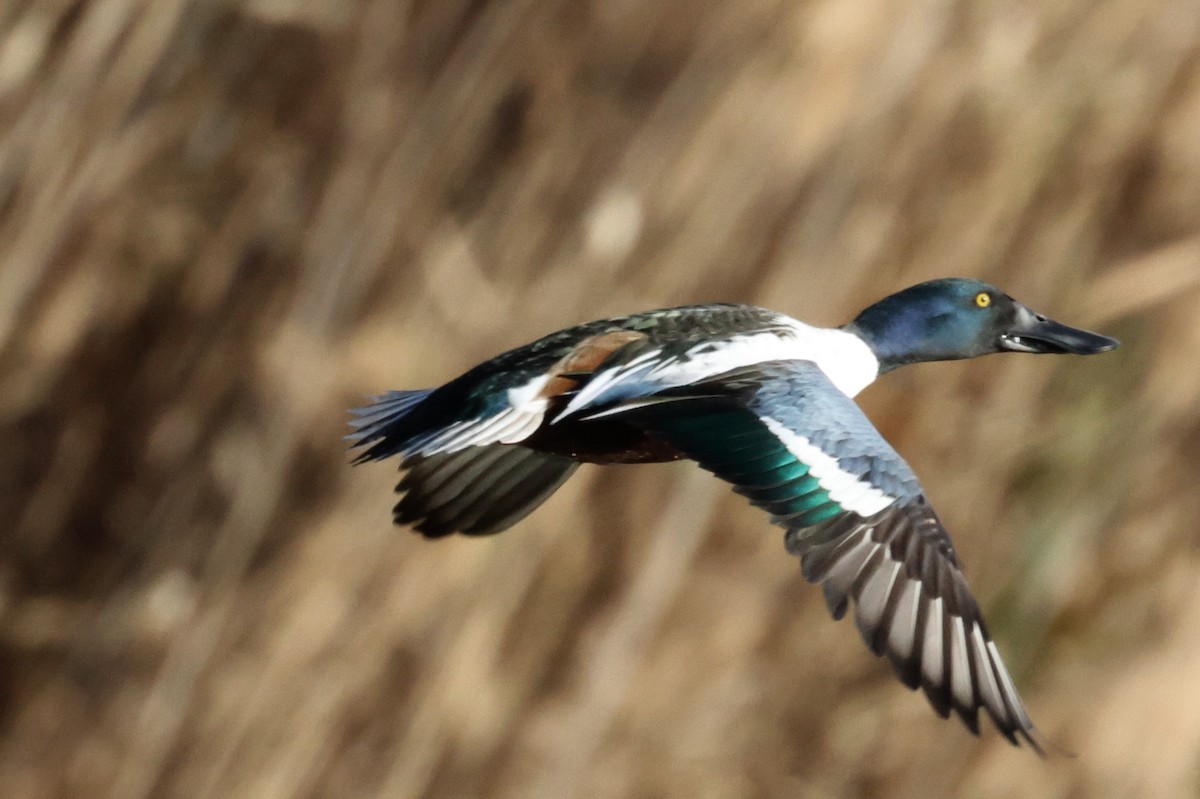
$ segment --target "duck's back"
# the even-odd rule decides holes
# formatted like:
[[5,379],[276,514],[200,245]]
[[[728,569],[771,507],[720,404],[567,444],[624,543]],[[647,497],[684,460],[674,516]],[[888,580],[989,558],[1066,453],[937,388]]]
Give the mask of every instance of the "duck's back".
[[576,422],[548,423],[599,373],[641,357],[661,361],[672,359],[683,362],[696,355],[717,352],[731,340],[752,335],[785,336],[794,331],[784,316],[760,307],[730,304],[683,306],[594,321],[561,330],[489,359],[438,388],[422,392],[394,392],[372,407],[378,408],[389,401],[402,403],[399,414],[374,413],[355,436],[358,445],[375,442],[361,457],[370,461],[399,453],[424,454],[492,443],[520,443],[535,449],[562,454],[586,462],[644,462],[676,459],[679,454],[620,422]]

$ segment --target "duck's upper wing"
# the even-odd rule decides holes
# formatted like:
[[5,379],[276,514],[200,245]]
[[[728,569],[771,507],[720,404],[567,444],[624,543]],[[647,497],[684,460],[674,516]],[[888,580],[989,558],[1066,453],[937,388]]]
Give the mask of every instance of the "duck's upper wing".
[[767,353],[781,353],[789,350],[789,327],[784,316],[751,306],[717,304],[676,307],[591,322],[561,330],[485,361],[435,390],[392,392],[372,399],[371,405],[353,410],[355,432],[347,437],[355,448],[363,448],[356,462],[376,460],[399,454],[406,456],[451,453],[473,446],[523,443],[541,427],[549,410],[594,402],[599,394],[606,403],[625,396],[636,396],[652,387],[684,385],[697,376],[712,375]]
[[858,628],[872,652],[889,657],[902,681],[911,688],[921,687],[940,716],[954,711],[974,733],[978,733],[978,709],[983,708],[1011,743],[1022,739],[1041,754],[1044,748],[967,585],[948,534],[927,500],[912,470],[878,432],[854,402],[835,388],[821,370],[807,361],[775,361],[738,369],[696,384],[671,389],[594,411],[593,416],[619,416],[661,437],[724,480],[785,528],[787,549],[801,558],[804,577],[821,586],[833,617],[842,618],[853,600]]

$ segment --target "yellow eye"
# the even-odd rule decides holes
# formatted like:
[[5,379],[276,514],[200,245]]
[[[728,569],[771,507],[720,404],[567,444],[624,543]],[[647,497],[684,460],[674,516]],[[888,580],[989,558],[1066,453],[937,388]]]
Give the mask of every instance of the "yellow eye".
[[986,308],[990,306],[992,299],[989,293],[985,292],[980,292],[975,297],[975,304],[980,308]]

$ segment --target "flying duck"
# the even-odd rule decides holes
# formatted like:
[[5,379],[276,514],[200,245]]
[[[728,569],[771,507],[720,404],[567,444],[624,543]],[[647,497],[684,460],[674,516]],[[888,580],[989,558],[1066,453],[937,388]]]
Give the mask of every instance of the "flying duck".
[[429,536],[494,534],[515,524],[548,498],[583,463],[641,463],[691,459],[732,486],[785,530],[786,549],[800,558],[804,578],[820,585],[833,618],[844,617],[852,603],[859,632],[874,654],[888,657],[905,686],[921,689],[942,718],[954,711],[975,735],[981,707],[1011,744],[1025,743],[1044,755],[1044,741],[1031,720],[964,579],[952,542],[911,468],[877,431],[852,398],[883,373],[909,363],[970,358],[999,352],[1096,354],[1116,348],[1117,340],[1054,322],[983,281],[957,278],[924,282],[878,301],[841,328],[817,328],[764,308],[732,304],[690,305],[595,321],[562,330],[486,361],[438,388],[387,392],[354,411],[352,447],[363,448],[354,463],[401,455],[394,520]]

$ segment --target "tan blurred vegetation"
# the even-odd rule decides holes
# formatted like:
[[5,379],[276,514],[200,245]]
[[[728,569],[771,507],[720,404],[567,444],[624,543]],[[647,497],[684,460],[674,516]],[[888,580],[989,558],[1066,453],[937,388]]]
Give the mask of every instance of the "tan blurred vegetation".
[[[716,2],[385,0],[0,0],[0,674],[0,797],[305,797],[1200,796],[1200,80],[1200,5],[1193,0],[845,0]],[[587,318],[689,301],[746,300],[833,325],[891,289],[944,274],[986,277],[1047,314],[1122,337],[1123,349],[1095,359],[1000,357],[891,374],[862,398],[870,414],[918,470],[949,527],[1036,721],[1076,758],[1040,761],[987,730],[981,740],[938,718],[862,648],[851,623],[834,624],[768,522],[710,477],[687,465],[585,468],[547,506],[504,536],[430,543],[389,525],[393,466],[346,467],[343,410],[369,392],[437,384],[495,352]]]

